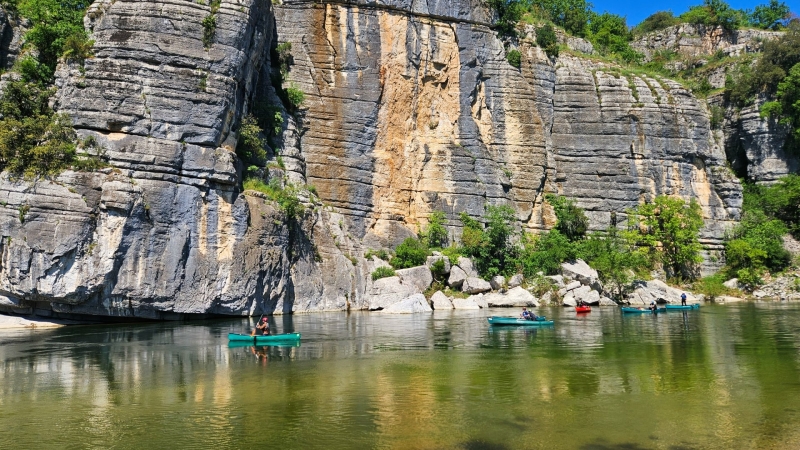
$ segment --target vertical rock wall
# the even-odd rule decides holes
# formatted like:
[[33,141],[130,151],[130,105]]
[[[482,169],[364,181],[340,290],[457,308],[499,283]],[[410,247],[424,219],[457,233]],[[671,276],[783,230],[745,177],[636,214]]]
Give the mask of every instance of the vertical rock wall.
[[487,14],[478,4],[465,15],[439,11],[435,15],[420,13],[411,7],[329,2],[289,1],[276,8],[278,40],[292,42],[294,63],[289,79],[307,93],[306,131],[300,145],[307,163],[307,181],[317,187],[323,200],[342,210],[367,247],[393,245],[418,229],[433,208],[447,211],[454,235],[459,234],[457,216],[462,210],[479,217],[487,204],[512,204],[525,230],[538,230],[552,227],[553,217],[542,205],[542,194],[556,192],[576,199],[589,212],[594,229],[607,227],[611,211],[624,214],[625,209],[664,193],[700,200],[707,224],[702,237],[709,248],[719,248],[724,227],[739,217],[741,187],[725,165],[725,154],[710,132],[707,108],[681,86],[671,81],[623,72],[619,69],[566,54],[553,61],[524,39],[519,44],[523,62],[519,70],[506,62],[504,46],[484,22]]

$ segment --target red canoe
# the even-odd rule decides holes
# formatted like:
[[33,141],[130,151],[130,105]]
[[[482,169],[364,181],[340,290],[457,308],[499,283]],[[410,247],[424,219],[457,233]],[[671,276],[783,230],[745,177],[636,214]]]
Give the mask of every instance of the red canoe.
[[580,313],[591,312],[591,307],[589,306],[577,306],[575,307],[576,313]]

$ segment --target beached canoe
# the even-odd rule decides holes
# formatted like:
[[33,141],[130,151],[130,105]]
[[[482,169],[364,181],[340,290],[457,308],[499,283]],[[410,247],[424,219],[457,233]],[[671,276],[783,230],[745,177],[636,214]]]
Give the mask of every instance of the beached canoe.
[[[626,307],[622,307],[621,309],[623,313],[629,313],[650,314],[654,312],[648,308]],[[663,308],[658,308],[655,312],[659,313],[660,312],[666,312],[666,308],[661,307]]]
[[694,303],[696,304],[686,305],[666,305],[666,309],[669,310],[688,310],[697,309],[701,308],[699,303]]
[[575,307],[576,313],[582,313],[591,312],[591,307],[589,306],[577,306]]
[[519,318],[509,317],[502,317],[494,316],[487,319],[491,325],[501,325],[524,326],[543,326],[552,325],[555,323],[552,320],[548,321],[544,316],[540,316],[537,320],[527,320]]
[[262,335],[252,336],[248,334],[229,333],[228,336],[230,342],[246,342],[255,345],[268,345],[272,343],[287,342],[299,341],[301,336],[300,333],[292,333],[268,335]]

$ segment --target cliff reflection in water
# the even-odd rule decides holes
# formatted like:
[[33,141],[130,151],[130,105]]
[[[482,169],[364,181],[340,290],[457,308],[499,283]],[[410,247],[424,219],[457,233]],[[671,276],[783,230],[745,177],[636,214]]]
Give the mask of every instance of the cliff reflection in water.
[[615,309],[596,309],[588,316],[555,309],[545,312],[557,320],[555,327],[530,330],[488,328],[486,314],[511,314],[510,310],[436,313],[432,315],[389,316],[376,313],[330,313],[279,317],[270,324],[276,332],[300,331],[304,336],[300,347],[228,347],[227,332],[245,332],[251,323],[245,319],[181,324],[156,324],[77,327],[46,331],[3,332],[0,344],[0,448],[71,444],[83,447],[163,447],[182,442],[204,447],[241,448],[266,442],[286,448],[351,448],[355,447],[426,448],[489,446],[516,448],[555,443],[547,447],[580,448],[631,447],[774,448],[800,445],[796,424],[800,389],[800,308],[796,305],[763,304],[704,308],[699,312],[625,318]]

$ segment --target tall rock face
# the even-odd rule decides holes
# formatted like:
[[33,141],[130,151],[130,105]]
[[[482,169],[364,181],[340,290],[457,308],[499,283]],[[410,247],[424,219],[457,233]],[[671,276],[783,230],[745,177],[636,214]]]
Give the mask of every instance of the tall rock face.
[[474,216],[482,216],[486,204],[511,204],[525,230],[550,229],[555,219],[542,200],[544,193],[555,192],[575,199],[588,212],[594,228],[605,228],[613,211],[624,221],[624,210],[663,193],[700,200],[706,221],[703,238],[709,249],[719,248],[724,228],[739,217],[742,190],[725,163],[725,153],[710,131],[707,107],[679,85],[668,80],[627,73],[617,68],[566,54],[553,61],[525,38],[519,44],[523,62],[519,69],[507,63],[504,46],[487,24],[488,15],[479,2],[463,1],[467,8],[453,8],[451,3],[317,3],[290,0],[276,7],[278,40],[291,42],[294,64],[289,72],[290,82],[306,91],[305,131],[299,144],[307,164],[307,181],[317,187],[323,200],[344,212],[366,247],[393,245],[418,229],[434,208],[447,212],[454,235],[459,235],[457,215],[463,210]]
[[[261,70],[268,61],[274,22],[269,1],[221,2],[211,43],[204,47],[202,20],[213,12],[199,2],[117,0],[98,2],[91,6],[85,22],[95,42],[94,57],[86,60],[85,67],[61,65],[58,71],[56,109],[70,115],[81,140],[103,148],[112,167],[93,173],[66,172],[54,180],[16,180],[4,176],[0,181],[0,228],[3,238],[0,244],[0,311],[174,319],[184,313],[240,314],[345,309],[349,300],[359,307],[353,282],[356,269],[335,246],[325,219],[331,215],[316,209],[294,222],[286,222],[284,215],[260,195],[239,193],[236,157],[232,150],[236,140],[235,129],[255,90]],[[297,276],[304,285],[296,290]]]
[[[727,105],[721,93],[709,98],[707,103],[726,110],[718,139],[724,149],[731,166],[739,176],[755,182],[771,183],[790,173],[797,173],[800,168],[800,157],[784,151],[788,128],[775,120],[762,118],[759,113],[760,106],[768,99],[758,97],[754,104],[743,108],[733,105]],[[757,59],[765,41],[780,38],[785,32],[750,29],[728,31],[718,26],[680,24],[642,36],[632,43],[632,47],[643,54],[645,61],[649,61],[658,52],[674,52],[684,59],[669,63],[674,69],[701,68],[720,53],[729,56],[740,56],[750,54]],[[740,58],[723,65],[717,64],[706,72],[708,82],[715,89],[724,88],[727,73],[737,64],[743,63]]]
[[[458,213],[482,217],[488,204],[512,205],[524,231],[548,230],[556,219],[542,197],[552,191],[575,199],[587,212],[595,229],[606,228],[613,212],[623,221],[625,209],[664,193],[700,200],[706,221],[702,240],[712,252],[719,248],[724,228],[739,217],[742,189],[725,165],[724,151],[710,130],[707,107],[674,82],[636,74],[570,54],[552,60],[523,36],[518,45],[523,60],[519,69],[507,63],[505,46],[489,27],[490,15],[479,0],[354,2],[319,3],[291,0],[275,7],[263,0],[222,1],[212,31],[202,25],[212,8],[197,2],[102,0],[92,5],[84,22],[96,45],[84,67],[64,64],[58,68],[55,108],[70,115],[83,144],[103,148],[111,167],[94,173],[65,172],[54,180],[0,179],[0,311],[167,319],[186,314],[226,314],[277,313],[368,308],[388,292],[368,276],[381,262],[361,258],[366,249],[393,245],[416,232],[433,210],[445,210],[454,238],[460,233]],[[233,151],[243,114],[251,110],[255,95],[269,96],[269,55],[275,38],[292,44],[292,63],[285,83],[306,93],[302,112],[286,121],[281,150],[292,182],[314,185],[323,203],[306,198],[306,213],[290,220],[260,193],[240,190],[241,164]]]

